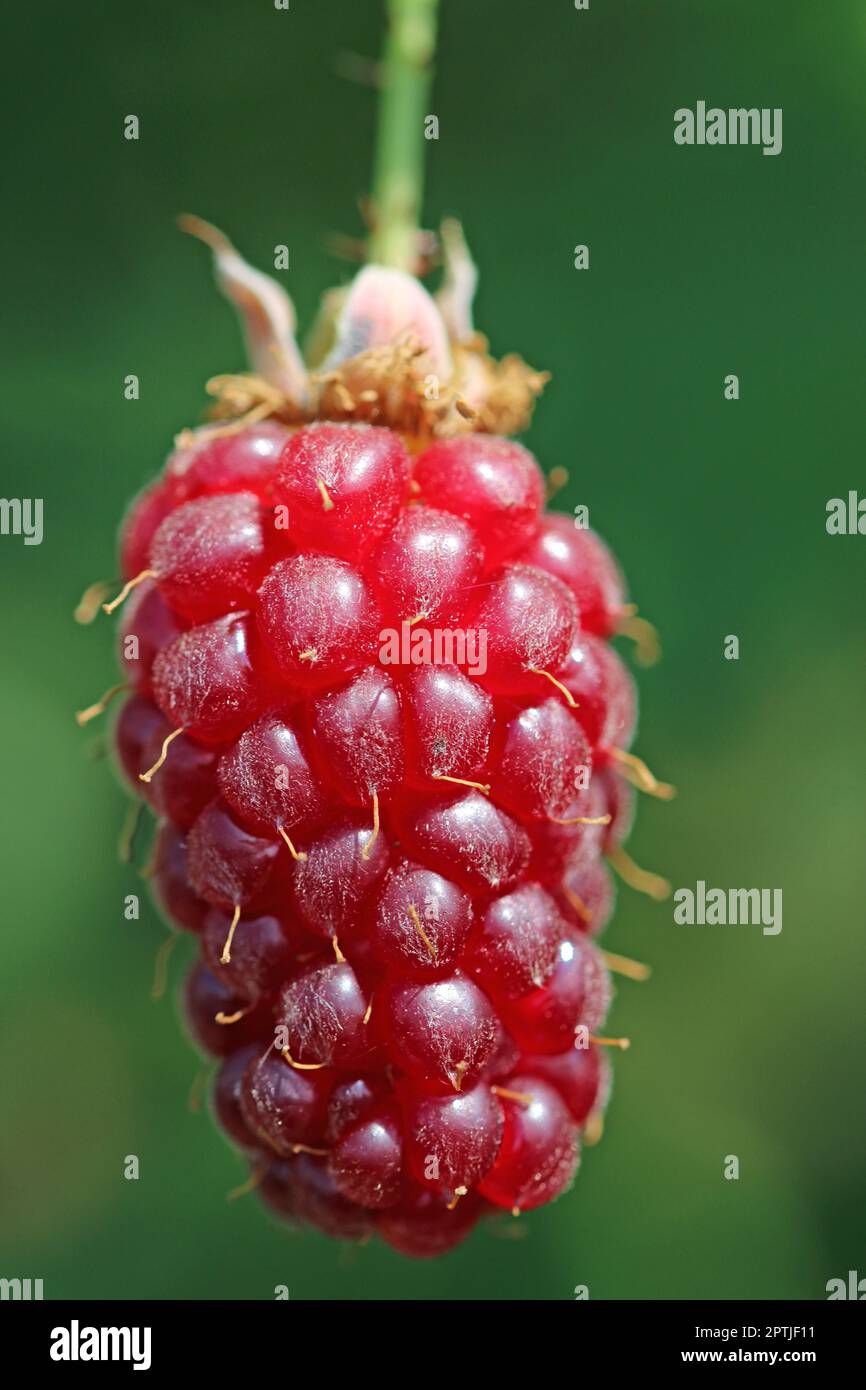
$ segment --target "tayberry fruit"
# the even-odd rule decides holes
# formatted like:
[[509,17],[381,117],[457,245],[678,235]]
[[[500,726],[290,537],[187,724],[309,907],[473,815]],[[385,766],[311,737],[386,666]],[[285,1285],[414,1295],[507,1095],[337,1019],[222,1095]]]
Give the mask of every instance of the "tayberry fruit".
[[194,1038],[204,1053],[223,1058],[241,1047],[260,1039],[270,1027],[270,1010],[265,1000],[254,1006],[245,995],[240,994],[219,976],[200,962],[193,967],[186,981],[184,997],[185,1014]]
[[370,806],[373,797],[383,795],[399,785],[403,778],[403,733],[399,693],[389,675],[379,667],[369,666],[343,688],[319,697],[312,708],[310,728],[311,743],[318,753],[333,785],[345,800],[359,806]]
[[256,1043],[237,1048],[223,1059],[215,1076],[212,1092],[212,1102],[215,1118],[227,1137],[240,1148],[255,1154],[259,1146],[258,1137],[247,1123],[242,1106],[242,1089],[247,1066],[257,1057],[258,1049]]
[[237,816],[255,831],[272,837],[282,829],[292,831],[298,825],[313,825],[324,809],[325,799],[288,711],[272,711],[248,727],[220,758],[217,775],[220,789],[227,804]]
[[468,895],[450,880],[431,870],[409,863],[403,863],[392,872],[382,887],[370,917],[369,928],[372,948],[383,964],[395,972],[408,976],[432,976],[455,967],[473,924],[472,902]]
[[398,1206],[386,1210],[378,1215],[375,1229],[386,1243],[402,1254],[417,1258],[431,1258],[445,1254],[456,1246],[467,1236],[479,1219],[483,1205],[473,1193],[458,1200],[417,1187],[409,1190]]
[[609,1063],[600,1048],[592,1046],[587,1048],[570,1047],[567,1051],[552,1056],[530,1055],[522,1059],[521,1070],[542,1078],[558,1091],[573,1119],[579,1125],[584,1125],[592,1112],[604,1108],[609,1087]]
[[622,867],[636,784],[660,792],[648,770],[628,753],[637,717],[633,681],[607,641],[627,620],[624,578],[597,535],[543,511],[544,479],[531,453],[502,435],[522,430],[541,380],[516,358],[494,365],[453,298],[462,278],[447,275],[442,311],[410,276],[370,266],[344,295],[323,369],[308,377],[287,328],[284,291],[268,292],[211,228],[222,283],[244,312],[259,376],[228,379],[219,422],[181,435],[161,477],[136,497],[121,527],[120,556],[120,655],[129,694],[114,728],[123,784],[145,798],[158,819],[150,875],[156,903],[169,921],[195,934],[200,955],[185,984],[185,1013],[196,1045],[219,1061],[212,1106],[220,1127],[254,1166],[262,1201],[282,1219],[351,1241],[377,1234],[398,1252],[419,1257],[446,1253],[494,1208],[522,1212],[559,1196],[577,1170],[579,1132],[601,1114],[610,1084],[601,1028],[612,996],[606,961],[595,942],[614,899],[604,856]]
[[121,667],[130,685],[144,695],[150,695],[153,663],[160,651],[178,636],[185,625],[171,610],[155,581],[149,578],[133,591],[123,612],[118,633],[118,650]]
[[467,960],[474,977],[486,992],[497,998],[517,999],[545,985],[557,966],[560,946],[567,930],[554,900],[537,884],[529,883],[494,900],[481,914],[477,931],[467,951]]
[[256,836],[239,825],[220,802],[214,802],[201,813],[192,826],[187,839],[187,858],[190,883],[199,895],[213,905],[231,910],[260,902],[263,890],[274,869],[280,850],[279,841]]
[[171,923],[191,931],[199,932],[203,929],[209,910],[209,904],[195,893],[189,877],[186,843],[178,828],[169,822],[164,822],[157,831],[152,858],[151,886],[157,907]]

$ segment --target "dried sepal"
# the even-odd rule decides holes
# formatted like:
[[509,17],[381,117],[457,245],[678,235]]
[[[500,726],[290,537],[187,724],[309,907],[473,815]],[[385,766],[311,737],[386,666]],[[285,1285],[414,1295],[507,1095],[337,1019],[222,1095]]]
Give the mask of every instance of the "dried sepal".
[[184,214],[178,221],[182,229],[205,243],[213,252],[216,278],[220,288],[237,309],[243,324],[249,358],[254,372],[285,395],[302,403],[306,397],[307,373],[295,339],[296,318],[292,301],[282,287],[270,277],[250,266],[221,231],[198,217]]
[[230,433],[271,415],[292,425],[318,419],[371,422],[400,431],[416,449],[432,438],[477,431],[511,435],[527,428],[535,401],[548,378],[511,353],[499,362],[489,354],[486,339],[472,329],[472,306],[477,274],[458,223],[445,223],[442,236],[446,279],[435,300],[411,274],[371,264],[360,271],[349,287],[327,292],[311,335],[309,359],[318,369],[308,374],[294,339],[295,317],[289,298],[277,283],[248,265],[221,232],[196,218],[185,217],[180,224],[209,245],[214,252],[218,283],[241,314],[254,372],[213,377],[206,387],[217,399],[213,413],[219,422],[207,434]]
[[443,255],[444,279],[435,299],[451,339],[455,344],[463,344],[472,339],[474,333],[473,318],[473,305],[478,279],[478,273],[468,248],[461,225],[456,219],[446,219],[441,228],[441,240]]

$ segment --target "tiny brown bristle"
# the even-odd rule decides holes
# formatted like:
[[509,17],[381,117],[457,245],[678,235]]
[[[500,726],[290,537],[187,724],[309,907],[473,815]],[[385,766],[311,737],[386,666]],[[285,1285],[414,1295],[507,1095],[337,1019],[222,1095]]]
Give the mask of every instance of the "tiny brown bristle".
[[222,951],[219,962],[223,965],[229,964],[231,959],[231,947],[241,914],[241,909],[240,904],[236,904],[234,909],[227,936]]
[[148,784],[150,783],[154,775],[159,771],[166,759],[170,745],[176,738],[184,732],[183,727],[176,729],[167,736],[163,741],[159,757],[149,770],[143,773],[139,774],[139,780]]
[[647,980],[651,977],[651,968],[647,965],[616,953],[606,951],[601,952],[608,967],[612,972],[640,983]]
[[546,679],[561,692],[570,708],[575,709],[579,707],[577,702],[566,686],[548,671],[530,666],[529,671]]
[[167,985],[169,960],[177,939],[177,934],[173,932],[161,945],[156,955],[151,995],[152,1001],[157,1002],[164,997]]
[[96,702],[76,713],[75,720],[79,727],[83,727],[93,719],[102,714],[113,699],[120,693],[129,688],[127,682],[121,682],[108,688]]
[[156,577],[156,572],[151,569],[145,569],[124,584],[118,594],[111,602],[102,604],[102,609],[106,614],[110,614],[123,604],[131,592],[139,585],[147,579]]

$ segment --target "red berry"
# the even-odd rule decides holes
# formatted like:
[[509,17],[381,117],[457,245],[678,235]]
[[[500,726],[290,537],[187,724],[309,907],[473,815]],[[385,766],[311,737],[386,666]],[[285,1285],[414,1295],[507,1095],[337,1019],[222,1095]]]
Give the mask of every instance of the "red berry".
[[635,813],[636,794],[633,787],[608,769],[604,769],[599,775],[598,782],[600,790],[605,799],[605,809],[611,820],[604,833],[604,846],[606,850],[620,846],[630,834]]
[[258,1146],[258,1136],[252,1131],[245,1118],[241,1104],[242,1087],[247,1066],[257,1056],[259,1049],[256,1044],[249,1044],[234,1051],[224,1058],[220,1065],[213,1083],[212,1096],[213,1108],[217,1121],[229,1139],[241,1148],[254,1154]]
[[469,968],[484,990],[498,998],[518,999],[545,985],[552,975],[559,959],[560,946],[567,930],[554,901],[538,884],[529,883],[493,901],[485,910],[467,953]]
[[328,938],[348,939],[361,930],[360,910],[388,865],[389,853],[386,837],[378,834],[371,846],[372,828],[347,819],[337,822],[305,847],[306,859],[295,864],[292,882],[293,901],[299,916],[309,931]]
[[578,873],[595,861],[602,852],[608,827],[601,822],[608,813],[608,799],[602,777],[597,772],[591,780],[589,791],[576,792],[574,801],[566,808],[566,815],[557,821],[537,822],[532,833],[533,855],[529,873],[547,887],[558,888],[568,873]]
[[501,1028],[496,1045],[482,1072],[483,1079],[489,1083],[502,1082],[514,1071],[521,1058],[520,1049],[504,1028]]
[[264,1203],[281,1217],[301,1226],[306,1225],[336,1239],[360,1241],[368,1237],[372,1229],[372,1213],[343,1196],[337,1188],[325,1158],[302,1152],[292,1159],[274,1161],[258,1188]]
[[371,944],[378,958],[393,971],[410,976],[431,976],[454,967],[464,946],[472,925],[472,900],[457,885],[433,871],[411,863],[403,863],[391,873],[380,890],[370,921]]
[[187,977],[184,995],[185,1014],[193,1036],[203,1051],[211,1055],[225,1057],[238,1048],[261,1038],[270,1025],[270,1011],[264,1002],[252,1007],[247,999],[232,989],[202,963],[197,963]]
[[602,855],[618,848],[630,828],[634,792],[619,774],[635,727],[636,703],[632,678],[605,640],[625,616],[623,578],[602,541],[563,518],[542,516],[543,481],[532,455],[513,442],[477,433],[425,443],[376,425],[265,422],[186,435],[158,480],[135,500],[121,530],[122,569],[127,580],[148,569],[120,619],[120,656],[132,693],[117,718],[114,744],[125,781],[159,816],[151,876],[154,898],[168,920],[198,934],[201,956],[185,986],[185,1012],[196,1044],[220,1062],[212,1104],[221,1129],[261,1173],[261,1199],[280,1217],[345,1240],[378,1236],[402,1253],[428,1257],[452,1249],[491,1206],[524,1211],[557,1197],[577,1169],[578,1131],[606,1102],[609,1080],[604,1050],[591,1044],[611,998],[607,968],[592,939],[608,921],[614,893]]
[[520,818],[548,820],[566,817],[577,795],[589,785],[592,766],[592,749],[581,727],[561,698],[550,698],[539,705],[527,707],[506,726],[503,749],[490,787],[494,798]]
[[358,806],[370,806],[373,795],[385,794],[403,781],[403,733],[399,695],[391,679],[380,667],[371,666],[362,671],[349,685],[317,699],[311,711],[311,741],[328,772],[332,783],[346,801]]
[[338,1189],[326,1158],[301,1153],[288,1163],[294,1212],[300,1220],[325,1234],[338,1239],[360,1241],[370,1233],[372,1226],[372,1214],[365,1208],[345,1197]]
[[492,697],[475,682],[454,667],[421,666],[413,671],[408,688],[406,773],[409,784],[424,788],[437,779],[458,778],[477,780],[482,777],[488,758],[489,744],[494,725],[494,710]]
[[581,633],[575,641],[559,678],[577,702],[577,718],[593,746],[605,750],[613,748],[627,749],[633,738],[637,715],[637,703],[634,682],[614,650],[589,633]]
[[125,580],[133,579],[148,567],[149,552],[152,538],[163,519],[170,513],[176,504],[171,488],[164,480],[156,480],[144,488],[131,502],[121,525],[119,544],[121,574]]
[[157,907],[170,922],[193,932],[200,932],[203,928],[209,909],[208,903],[194,892],[189,877],[186,843],[182,835],[169,823],[162,823],[157,833],[154,850],[151,888]]
[[257,837],[240,826],[221,803],[213,802],[195,821],[187,838],[188,870],[190,882],[199,895],[213,905],[231,910],[238,906],[252,905],[261,901],[261,896],[275,865],[280,849],[278,842]]
[[146,579],[131,595],[122,613],[118,634],[118,652],[121,666],[128,681],[135,689],[144,695],[150,695],[152,667],[158,653],[179,635],[184,624],[169,608],[155,581]]
[[325,1141],[332,1146],[361,1119],[365,1117],[384,1099],[386,1092],[384,1084],[365,1076],[360,1076],[342,1080],[338,1079],[332,1088],[328,1104],[325,1134]]
[[612,913],[615,899],[615,887],[610,873],[602,862],[596,860],[588,866],[577,871],[567,870],[555,895],[560,910],[567,921],[581,930],[597,935],[603,930]]
[[476,1223],[481,1211],[481,1205],[472,1193],[455,1203],[444,1195],[419,1188],[410,1192],[398,1206],[388,1209],[377,1216],[376,1229],[384,1241],[402,1254],[418,1258],[432,1258],[446,1253],[460,1243],[468,1234]]
[[148,699],[135,694],[123,704],[114,729],[114,744],[120,769],[131,790],[152,802],[156,791],[141,781],[141,773],[146,772],[150,765],[145,756],[155,738],[164,738],[170,727],[161,712]]
[[403,826],[406,841],[414,856],[432,868],[447,868],[450,877],[471,892],[486,892],[507,889],[521,877],[529,858],[530,842],[525,831],[486,797],[476,792],[469,793],[430,803],[429,808],[411,815]]
[[[196,742],[183,733],[171,740],[171,755],[159,769],[159,775],[148,784],[148,799],[156,811],[182,829],[188,829],[202,811],[217,795],[216,772],[217,757],[214,750]],[[144,771],[153,767],[160,755],[165,736],[170,731],[164,720],[162,726],[154,729],[141,751]]]
[[293,1159],[279,1161],[271,1163],[256,1188],[258,1195],[266,1207],[283,1221],[297,1228],[302,1224],[299,1212],[300,1200],[297,1160]]
[[287,931],[276,916],[240,917],[232,936],[229,961],[223,959],[225,946],[231,927],[232,913],[213,907],[205,918],[201,941],[203,954],[209,966],[225,983],[243,993],[252,1001],[276,993],[295,963],[295,952]]
[[576,1124],[583,1125],[592,1111],[602,1109],[606,1102],[609,1083],[609,1064],[598,1047],[582,1048],[572,1047],[556,1056],[530,1055],[522,1059],[520,1070],[542,1078],[558,1091]]

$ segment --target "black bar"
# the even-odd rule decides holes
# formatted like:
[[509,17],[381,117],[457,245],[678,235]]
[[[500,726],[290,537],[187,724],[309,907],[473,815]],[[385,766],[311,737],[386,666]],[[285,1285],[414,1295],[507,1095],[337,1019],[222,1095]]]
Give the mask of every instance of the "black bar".
[[[591,1301],[556,1304],[525,1303],[516,1346],[511,1346],[508,1314],[489,1308],[470,1336],[472,1305],[415,1309],[408,1302],[375,1313],[368,1302],[361,1304],[362,1342],[351,1332],[356,1313],[349,1304],[267,1301],[214,1302],[192,1301],[39,1302],[9,1301],[0,1304],[4,1362],[62,1377],[84,1373],[92,1379],[101,1369],[132,1374],[135,1359],[145,1373],[160,1374],[189,1366],[201,1382],[227,1384],[229,1376],[252,1376],[282,1366],[286,1378],[297,1375],[300,1358],[321,1355],[330,1380],[342,1350],[356,1371],[362,1346],[368,1373],[383,1355],[389,1361],[398,1349],[382,1336],[387,1328],[402,1338],[418,1328],[418,1351],[438,1361],[442,1341],[463,1329],[465,1345],[481,1335],[488,1357],[527,1353],[537,1318],[538,1331],[553,1331],[558,1341],[540,1341],[537,1348],[553,1371],[553,1362],[574,1352],[576,1379],[600,1358],[618,1376],[624,1368],[653,1371],[692,1365],[807,1366],[826,1374],[861,1363],[864,1325],[856,1306],[842,1302],[686,1302]],[[392,1365],[391,1375],[412,1376],[411,1368]],[[84,1359],[93,1347],[109,1359]],[[320,1318],[326,1341],[314,1335]],[[115,1348],[126,1360],[110,1359]],[[55,1359],[60,1352],[74,1359]]]

